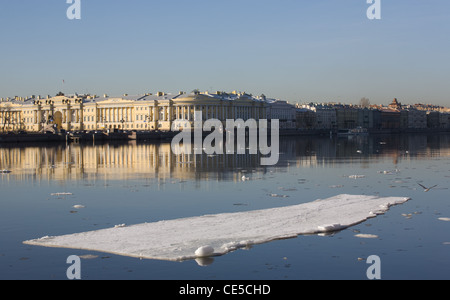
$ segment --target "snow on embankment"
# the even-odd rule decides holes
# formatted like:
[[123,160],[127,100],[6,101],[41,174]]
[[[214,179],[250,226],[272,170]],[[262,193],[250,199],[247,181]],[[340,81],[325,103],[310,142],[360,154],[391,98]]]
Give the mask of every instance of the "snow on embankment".
[[291,238],[303,234],[310,234],[337,231],[359,223],[377,215],[386,212],[390,206],[405,203],[410,198],[394,197],[388,197],[382,198],[374,196],[358,195],[340,195],[330,198],[292,206],[234,213],[227,213],[186,218],[127,226],[117,226],[113,228],[60,236],[45,237],[23,242],[26,244],[51,247],[70,248],[112,253],[126,256],[174,261],[221,255],[242,247],[268,242],[277,239]]

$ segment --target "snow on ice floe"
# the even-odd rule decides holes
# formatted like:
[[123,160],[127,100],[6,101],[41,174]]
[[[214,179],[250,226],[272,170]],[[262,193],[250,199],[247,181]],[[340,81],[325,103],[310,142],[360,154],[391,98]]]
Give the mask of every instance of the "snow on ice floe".
[[200,247],[195,251],[195,255],[198,257],[205,257],[212,256],[214,253],[214,248],[210,246],[204,246]]
[[133,225],[118,224],[112,228],[60,236],[49,236],[23,242],[27,244],[50,247],[68,248],[111,253],[125,256],[174,261],[193,259],[197,260],[202,258],[223,255],[234,250],[279,239],[293,238],[303,234],[323,234],[341,230],[360,223],[387,211],[390,206],[405,203],[410,198],[398,197],[382,197],[362,195],[348,195],[344,194],[297,205],[233,213],[225,213],[185,218]]

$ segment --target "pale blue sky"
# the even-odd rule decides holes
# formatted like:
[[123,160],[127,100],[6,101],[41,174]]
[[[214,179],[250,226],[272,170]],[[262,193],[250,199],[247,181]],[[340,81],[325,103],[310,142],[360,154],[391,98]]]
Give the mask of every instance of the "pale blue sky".
[[387,104],[396,96],[403,103],[431,103],[450,106],[450,0],[381,0],[381,20],[368,20],[365,13],[369,5],[365,0],[189,0],[163,0],[159,1],[139,0],[81,0],[81,20],[68,20],[65,14],[69,6],[65,0],[0,0],[0,96],[54,95],[60,90],[66,93],[82,93],[120,95],[162,91],[171,92],[199,90],[245,91],[257,95],[261,94],[294,102],[317,101],[339,101],[347,103],[357,103],[361,97],[368,97],[372,103]]

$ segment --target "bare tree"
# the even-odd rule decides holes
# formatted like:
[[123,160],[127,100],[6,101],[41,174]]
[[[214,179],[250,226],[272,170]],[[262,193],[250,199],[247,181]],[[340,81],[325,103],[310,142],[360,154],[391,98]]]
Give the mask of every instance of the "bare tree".
[[364,97],[360,99],[359,105],[363,108],[368,108],[370,105],[370,100],[368,98]]

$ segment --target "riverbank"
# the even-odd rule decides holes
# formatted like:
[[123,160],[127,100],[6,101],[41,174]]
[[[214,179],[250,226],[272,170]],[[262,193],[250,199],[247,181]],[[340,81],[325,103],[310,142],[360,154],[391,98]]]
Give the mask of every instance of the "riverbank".
[[[60,133],[56,134],[50,133],[14,133],[0,134],[0,143],[33,143],[64,142],[109,141],[117,141],[136,140],[140,141],[149,140],[164,140],[171,139],[180,132],[162,131],[149,131],[115,132],[99,132]],[[425,134],[450,133],[450,129],[430,129],[371,129],[367,132],[372,135],[379,134],[412,134],[410,133]],[[280,129],[279,136],[334,136],[337,132],[328,130],[310,130],[288,129]],[[203,134],[208,135],[209,131]]]

